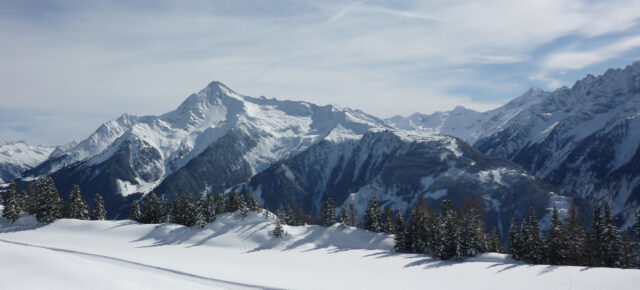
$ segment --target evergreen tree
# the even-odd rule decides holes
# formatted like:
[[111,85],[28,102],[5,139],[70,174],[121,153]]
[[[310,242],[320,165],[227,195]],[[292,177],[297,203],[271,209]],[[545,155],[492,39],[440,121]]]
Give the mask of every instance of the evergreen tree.
[[174,207],[175,215],[174,219],[177,224],[179,224],[190,227],[190,226],[194,226],[197,220],[197,215],[196,208],[193,202],[193,197],[191,193],[187,193],[181,197],[176,198],[176,202]]
[[414,253],[425,253],[427,244],[425,240],[425,224],[424,215],[421,208],[417,206],[411,210],[406,231],[407,233],[405,237],[406,243],[406,251]]
[[557,209],[554,206],[552,217],[551,224],[549,228],[546,233],[545,238],[546,262],[552,265],[564,265],[567,261],[567,241],[562,223],[559,218]]
[[565,222],[565,232],[567,236],[566,243],[567,254],[566,261],[568,265],[586,265],[585,257],[586,243],[584,229],[577,209],[574,203],[572,202],[569,212],[569,216]]
[[255,197],[252,193],[248,193],[247,196],[246,201],[247,199],[247,206],[250,211],[259,212],[259,205]]
[[384,210],[383,219],[384,223],[383,224],[383,232],[387,234],[395,234],[396,229],[395,228],[395,219],[393,214],[389,206],[385,206]]
[[405,223],[401,212],[398,208],[395,218],[395,228],[396,232],[394,237],[395,241],[395,245],[394,248],[396,252],[408,252],[407,245],[407,233],[405,229]]
[[595,203],[593,218],[592,227],[589,233],[588,240],[590,251],[589,259],[590,261],[589,265],[594,266],[603,266],[603,254],[605,250],[604,247],[603,235],[604,233],[604,226],[602,220],[601,210],[599,205]]
[[349,222],[349,218],[348,217],[346,208],[344,204],[343,204],[340,209],[338,216],[338,220],[340,229],[344,229],[348,226]]
[[518,260],[522,259],[521,255],[522,249],[522,237],[520,237],[520,231],[517,225],[516,219],[513,218],[509,229],[508,240],[508,252],[512,257],[513,259]]
[[[16,185],[12,180],[8,190],[6,193],[6,197],[7,199],[4,205],[2,216],[13,223],[19,218],[21,212],[20,203],[18,199]],[[0,200],[2,200],[1,195]]]
[[196,226],[202,229],[203,228],[207,226],[209,214],[209,209],[208,205],[207,196],[205,192],[201,193],[200,197],[196,205],[197,216],[196,219]]
[[613,225],[613,221],[610,214],[610,208],[607,202],[604,206],[604,215],[602,220],[603,224],[602,245],[603,253],[602,253],[604,265],[608,267],[612,267],[616,266],[620,259],[619,255],[621,246],[620,233],[616,226]]
[[494,226],[489,237],[488,246],[488,251],[491,252],[499,253],[503,253],[503,252],[500,235],[496,227]]
[[92,212],[91,213],[91,219],[94,220],[105,220],[107,215],[106,208],[105,210],[104,200],[100,194],[96,194],[96,195],[93,202],[94,203],[94,207]]
[[371,231],[378,232],[383,232],[383,226],[382,217],[379,205],[376,196],[373,196],[373,198],[369,200],[365,214],[363,218],[364,224],[364,228]]
[[285,208],[283,203],[281,202],[279,207],[276,213],[277,218],[281,220],[282,221],[280,222],[285,221],[285,224],[287,219],[286,217],[286,213]]
[[349,203],[348,209],[349,211],[348,215],[349,217],[350,224],[353,228],[354,227],[357,225],[357,219],[358,213],[353,203]]
[[620,244],[618,256],[619,256],[619,260],[616,266],[623,268],[632,268],[636,266],[635,263],[632,243],[630,239],[628,231],[621,232],[622,238]]
[[328,227],[331,226],[336,223],[336,218],[335,220],[336,215],[334,202],[333,201],[331,197],[328,197],[326,202],[324,206],[324,210],[321,216],[323,225]]
[[37,210],[36,197],[37,190],[36,192],[36,183],[33,181],[29,181],[27,184],[27,190],[22,194],[21,199],[22,210],[34,216]]
[[134,200],[130,206],[129,219],[135,221],[140,222],[142,216],[139,202],[138,200]]
[[227,204],[227,212],[234,212],[240,209],[241,203],[241,198],[239,194],[235,191],[231,191],[233,192],[230,195],[229,193]]
[[38,180],[36,187],[37,194],[36,197],[36,209],[35,216],[38,221],[45,224],[50,223],[62,217],[63,207],[63,202],[54,184],[53,180],[49,177],[45,177]]
[[249,210],[247,206],[246,205],[245,199],[242,197],[241,199],[240,197],[239,208],[241,216],[243,219],[247,217],[248,215]]
[[300,222],[297,215],[294,212],[289,203],[287,203],[285,212],[284,221],[285,224],[290,225],[296,226],[299,225]]
[[225,213],[226,211],[227,206],[226,205],[227,202],[225,196],[221,193],[217,193],[214,198],[214,202],[216,205],[216,209],[215,213],[218,214]]
[[453,209],[453,206],[450,200],[443,200],[441,206],[441,213],[438,218],[438,222],[436,230],[436,235],[434,253],[435,256],[443,260],[447,260],[455,257],[458,250],[457,246],[457,233],[456,229],[457,221],[457,217],[456,213]]
[[279,217],[276,217],[276,220],[274,229],[272,233],[274,237],[279,238],[283,238],[285,234],[285,232]]
[[141,211],[141,215],[140,222],[145,223],[158,223],[163,222],[161,218],[165,215],[162,212],[162,207],[159,200],[157,196],[154,192],[151,192],[145,196],[142,207]]
[[161,222],[166,223],[173,223],[175,222],[174,217],[174,206],[172,202],[167,198],[163,198],[161,202],[161,211],[162,213]]
[[536,214],[533,206],[530,206],[529,215],[529,220],[523,224],[522,230],[523,246],[523,260],[524,260],[530,263],[538,264],[543,262],[543,244],[542,240],[540,236],[540,232]]
[[80,188],[77,184],[74,184],[71,192],[69,197],[65,212],[65,216],[72,219],[87,220],[89,219],[89,212],[87,204],[82,195]]
[[210,223],[216,220],[216,214],[217,206],[215,197],[211,194],[208,194],[207,203],[207,214],[208,214],[206,218],[207,223]]

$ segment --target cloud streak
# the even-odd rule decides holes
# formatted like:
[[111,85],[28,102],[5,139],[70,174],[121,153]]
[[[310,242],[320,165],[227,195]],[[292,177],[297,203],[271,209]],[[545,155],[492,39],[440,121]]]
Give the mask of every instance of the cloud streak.
[[[87,136],[96,126],[95,120],[83,122],[87,112],[110,119],[122,113],[142,114],[160,114],[174,108],[187,96],[213,80],[219,80],[241,93],[288,99],[302,99],[320,104],[333,103],[358,108],[381,117],[449,109],[461,104],[475,109],[487,109],[518,95],[532,85],[551,87],[572,80],[573,75],[557,75],[558,71],[570,69],[587,74],[591,65],[610,61],[638,51],[634,36],[640,33],[637,24],[640,6],[636,1],[609,1],[595,4],[587,1],[458,1],[445,4],[437,1],[310,1],[190,1],[119,2],[85,1],[24,1],[0,3],[0,41],[6,45],[0,46],[0,110],[24,113],[23,121],[32,129],[3,135],[45,143],[54,143]],[[0,124],[0,133],[8,130],[6,124]],[[39,124],[47,117],[47,125]]]

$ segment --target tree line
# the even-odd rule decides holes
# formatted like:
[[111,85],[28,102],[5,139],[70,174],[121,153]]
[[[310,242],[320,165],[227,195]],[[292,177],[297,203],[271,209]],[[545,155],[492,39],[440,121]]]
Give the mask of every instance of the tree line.
[[47,224],[52,222],[60,218],[69,218],[85,220],[106,220],[107,214],[104,204],[104,200],[100,194],[96,194],[92,203],[91,209],[83,197],[78,185],[74,185],[66,201],[62,199],[54,184],[53,180],[49,176],[38,180],[34,183],[30,183],[26,191],[19,194],[15,182],[11,182],[4,198],[0,198],[0,203],[4,204],[2,216],[13,223],[19,218],[21,213],[25,212],[34,216],[39,222]]
[[[344,204],[337,210],[333,200],[330,196],[321,207],[319,216],[315,217],[304,212],[300,206],[281,203],[277,210],[273,236],[280,238],[286,234],[282,225],[298,226],[307,224],[336,225],[342,229],[352,225],[371,231],[394,235],[396,252],[427,254],[443,260],[460,260],[487,252],[508,253],[515,259],[534,264],[593,266],[631,268],[640,266],[640,241],[632,242],[630,232],[619,230],[613,223],[608,204],[595,204],[591,227],[586,229],[576,207],[573,203],[565,219],[560,218],[558,210],[554,207],[548,229],[541,231],[534,207],[530,207],[528,218],[518,223],[516,219],[512,219],[505,245],[496,227],[487,233],[483,205],[479,202],[468,198],[460,208],[455,208],[450,200],[443,200],[438,212],[434,211],[420,199],[409,212],[406,222],[403,213],[399,210],[393,211],[387,206],[381,209],[378,199],[374,196],[369,199],[361,220],[353,203]],[[202,193],[196,199],[189,193],[170,199],[159,197],[152,192],[131,203],[129,218],[142,223],[173,223],[202,228],[216,220],[217,214],[239,211],[243,219],[251,211],[259,213],[263,211],[252,193],[239,194],[234,191],[227,194]],[[0,203],[4,203],[3,217],[14,223],[23,211],[35,216],[38,221],[47,224],[59,218],[104,220],[107,215],[102,197],[97,193],[90,209],[78,186],[74,185],[66,201],[62,200],[51,178],[47,177],[30,184],[26,191],[18,194],[15,183],[11,182],[4,198],[0,198]],[[640,210],[633,230],[636,238],[640,237]],[[263,214],[268,218],[270,214],[266,209]]]

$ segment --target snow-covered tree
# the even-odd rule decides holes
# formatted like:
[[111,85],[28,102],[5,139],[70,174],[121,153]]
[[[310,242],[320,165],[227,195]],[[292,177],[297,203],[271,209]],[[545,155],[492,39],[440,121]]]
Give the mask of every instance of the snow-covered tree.
[[249,210],[246,204],[244,197],[241,197],[239,203],[239,209],[241,216],[243,219],[247,217],[248,215]]
[[163,213],[163,209],[157,196],[154,192],[150,192],[145,196],[142,207],[141,212],[142,213],[141,220],[142,223],[159,223],[164,221],[162,219],[164,215]]
[[216,205],[216,214],[219,214],[227,212],[226,211],[227,205],[226,204],[227,202],[225,196],[221,193],[219,193],[214,196],[214,202]]
[[453,208],[452,202],[449,200],[443,200],[441,206],[441,213],[438,218],[436,230],[435,248],[433,250],[435,256],[443,260],[447,260],[455,257],[458,250],[457,247],[457,234],[456,227],[457,215]]
[[567,263],[567,240],[565,234],[564,228],[559,218],[557,209],[554,206],[552,217],[551,224],[545,235],[545,244],[546,262],[555,265],[559,265]]
[[246,203],[247,207],[250,211],[259,212],[260,208],[258,202],[255,197],[252,193],[248,193],[246,196],[247,203],[246,201]]
[[321,216],[322,220],[322,224],[325,226],[331,226],[336,223],[336,218],[335,205],[332,198],[328,197],[323,209],[325,209],[324,210]]
[[[16,185],[12,180],[8,190],[6,193],[6,199],[7,199],[4,203],[4,207],[3,211],[2,216],[13,223],[19,218],[21,211],[20,204],[17,193]],[[0,196],[0,200],[2,199]]]
[[347,214],[347,210],[344,204],[343,204],[340,209],[340,210],[338,214],[338,221],[340,229],[345,229],[349,224],[349,219]]
[[348,213],[350,224],[350,225],[354,227],[358,224],[357,221],[358,213],[353,203],[349,203],[348,209]]
[[405,229],[405,224],[404,219],[400,210],[398,208],[395,218],[395,228],[396,232],[394,237],[395,243],[394,248],[396,252],[408,252],[407,245],[407,233]]
[[376,196],[373,196],[369,201],[363,218],[364,228],[371,231],[378,232],[383,232],[383,225],[382,216],[379,204]]
[[139,201],[137,200],[133,200],[131,206],[130,205],[129,219],[135,221],[140,222],[142,216]]
[[569,215],[565,221],[565,232],[567,237],[566,241],[567,255],[567,264],[572,265],[586,265],[585,253],[586,249],[586,242],[585,233],[576,205],[572,203],[569,211]]
[[426,251],[427,244],[425,240],[426,233],[425,232],[425,226],[424,215],[421,208],[415,207],[411,211],[409,217],[408,223],[406,231],[407,233],[405,237],[406,243],[406,251],[416,253],[422,253]]
[[234,212],[240,209],[241,203],[241,197],[236,191],[232,191],[228,196],[227,207],[227,212]]
[[494,226],[489,236],[488,241],[488,246],[487,248],[488,252],[504,253],[503,252],[501,238],[499,233],[496,227]]
[[196,205],[197,216],[196,219],[196,226],[202,229],[202,228],[206,227],[208,223],[209,209],[208,205],[207,196],[205,192],[201,193],[200,197]]
[[613,267],[617,265],[620,260],[620,255],[621,239],[620,233],[617,227],[613,225],[613,221],[611,217],[609,204],[605,203],[604,208],[604,214],[602,220],[603,223],[602,246],[603,253],[602,253],[604,265],[608,267]]
[[63,203],[53,181],[49,176],[38,180],[36,187],[37,194],[36,195],[36,209],[35,216],[38,221],[45,224],[50,223],[62,217],[63,207]]
[[274,229],[272,233],[274,237],[279,238],[283,238],[285,234],[285,232],[281,221],[279,217],[276,217],[276,220]]
[[521,228],[522,246],[523,251],[522,252],[523,260],[535,264],[543,262],[543,243],[540,234],[539,226],[536,215],[534,207],[530,205],[529,213],[529,217],[528,221],[524,222]]
[[212,194],[208,194],[207,203],[207,212],[208,216],[206,218],[207,223],[210,223],[216,220],[216,215],[217,205],[215,199],[215,198]]
[[522,254],[522,239],[520,230],[518,227],[517,222],[515,218],[513,218],[509,229],[508,238],[508,252],[512,257],[513,259],[518,260],[522,259],[521,252]]
[[74,184],[68,200],[67,205],[65,211],[65,217],[73,219],[86,220],[90,219],[89,210],[87,204],[82,195],[80,188],[77,184]]
[[104,200],[100,194],[96,194],[96,195],[93,202],[95,204],[91,213],[91,219],[96,220],[105,220],[107,214],[104,203]]
[[193,197],[191,193],[189,193],[177,198],[174,202],[174,210],[175,218],[174,216],[175,223],[187,226],[191,226],[195,225],[197,218],[196,206],[195,206],[193,201]]

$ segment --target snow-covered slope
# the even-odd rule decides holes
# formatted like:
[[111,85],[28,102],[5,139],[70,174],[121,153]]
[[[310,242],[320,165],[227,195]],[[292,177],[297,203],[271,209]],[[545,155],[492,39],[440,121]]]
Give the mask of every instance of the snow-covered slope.
[[407,117],[399,116],[399,115],[385,120],[389,125],[397,129],[409,131],[416,134],[431,134],[435,133],[454,136],[464,140],[470,143],[474,142],[480,138],[490,135],[501,130],[506,123],[512,118],[521,112],[541,101],[548,93],[538,88],[531,88],[530,90],[501,107],[482,113],[459,106],[450,111],[444,112],[436,112],[432,114],[426,114],[416,113]]
[[475,144],[477,148],[492,155],[508,158],[555,185],[565,192],[574,194],[592,202],[607,202],[611,204],[613,213],[618,214],[625,226],[629,226],[634,220],[635,214],[640,207],[640,105],[640,61],[623,69],[610,69],[603,75],[596,77],[590,75],[579,81],[571,88],[564,87],[545,95],[540,101],[509,120],[502,129],[494,134],[478,140]]
[[443,199],[448,199],[461,206],[466,199],[472,198],[484,204],[489,226],[495,226],[506,235],[511,218],[519,220],[527,216],[529,206],[534,205],[539,216],[548,215],[551,208],[556,207],[562,212],[569,207],[569,199],[555,194],[553,187],[523,170],[520,166],[506,160],[484,155],[460,139],[443,135],[409,135],[399,131],[368,132],[362,138],[341,142],[325,141],[315,145],[295,156],[276,163],[266,170],[253,177],[246,186],[264,201],[266,207],[275,209],[282,203],[299,205],[307,212],[318,215],[321,204],[330,197],[339,205],[353,203],[360,213],[364,213],[367,201],[375,195],[380,201],[381,205],[406,212],[420,200],[437,210]]
[[56,150],[46,162],[24,174],[34,176],[52,174],[64,193],[74,182],[92,191],[103,192],[116,192],[123,197],[135,193],[145,193],[157,188],[163,193],[174,194],[185,191],[220,190],[241,182],[278,160],[297,153],[326,138],[344,139],[362,135],[366,132],[389,128],[383,121],[359,111],[343,108],[333,105],[319,106],[305,102],[288,101],[244,96],[233,91],[219,82],[212,82],[203,90],[190,96],[175,110],[160,116],[138,116],[125,115],[104,124],[86,139],[60,150]]
[[231,214],[224,214],[203,230],[171,224],[146,225],[128,221],[95,221],[59,220],[47,226],[38,225],[29,217],[23,217],[13,226],[0,217],[0,286],[9,289],[206,289],[422,289],[428,288],[449,289],[636,289],[640,281],[640,270],[538,265],[529,265],[516,262],[501,254],[490,253],[459,263],[437,260],[424,255],[392,253],[392,236],[350,228],[342,230],[336,227],[325,228],[316,226],[291,227],[284,226],[288,234],[282,241],[269,236],[274,221],[252,214],[245,220]]
[[32,168],[47,159],[54,149],[54,147],[41,145],[35,145],[22,141],[11,142],[11,141],[0,142],[0,183],[19,177],[25,171]]

